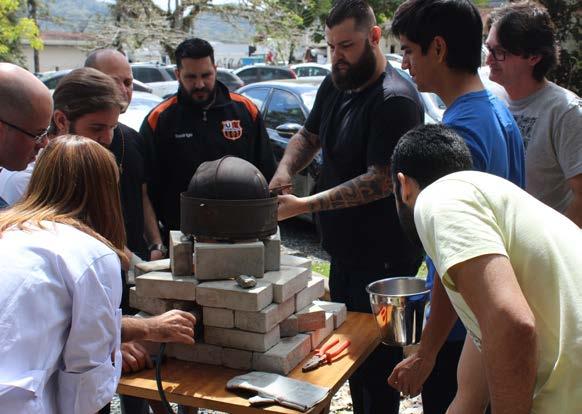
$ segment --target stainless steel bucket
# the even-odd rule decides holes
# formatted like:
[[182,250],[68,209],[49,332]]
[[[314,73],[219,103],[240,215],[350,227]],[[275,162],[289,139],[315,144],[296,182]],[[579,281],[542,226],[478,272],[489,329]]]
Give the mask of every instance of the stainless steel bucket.
[[425,307],[429,297],[429,291],[425,286],[425,281],[415,277],[396,277],[380,280],[370,284],[365,288],[369,294],[372,311],[379,329],[382,342],[387,345],[396,346],[403,346],[415,344],[420,342],[424,318]]

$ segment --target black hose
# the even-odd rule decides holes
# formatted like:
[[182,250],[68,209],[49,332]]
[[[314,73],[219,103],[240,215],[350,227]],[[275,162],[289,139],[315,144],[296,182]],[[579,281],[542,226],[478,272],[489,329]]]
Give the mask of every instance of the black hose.
[[166,397],[165,392],[162,385],[161,374],[161,367],[164,354],[165,353],[166,343],[162,343],[160,346],[157,358],[155,358],[155,371],[157,388],[163,405],[167,414],[176,414],[173,410]]

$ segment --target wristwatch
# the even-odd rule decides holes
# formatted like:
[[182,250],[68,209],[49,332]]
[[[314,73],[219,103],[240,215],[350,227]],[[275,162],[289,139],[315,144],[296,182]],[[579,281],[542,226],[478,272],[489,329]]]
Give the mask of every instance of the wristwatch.
[[162,244],[158,243],[159,244],[153,244],[149,245],[148,249],[150,253],[154,250],[156,250],[161,251],[165,258],[168,254],[168,248]]

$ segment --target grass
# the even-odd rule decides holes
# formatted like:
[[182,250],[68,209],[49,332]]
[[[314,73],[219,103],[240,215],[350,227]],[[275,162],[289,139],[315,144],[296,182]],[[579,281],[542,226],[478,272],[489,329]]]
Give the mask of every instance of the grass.
[[[330,267],[330,262],[321,260],[323,261],[312,261],[312,271],[320,274],[326,277],[329,277]],[[427,273],[427,267],[424,260],[417,273],[417,276],[423,279],[426,279]]]

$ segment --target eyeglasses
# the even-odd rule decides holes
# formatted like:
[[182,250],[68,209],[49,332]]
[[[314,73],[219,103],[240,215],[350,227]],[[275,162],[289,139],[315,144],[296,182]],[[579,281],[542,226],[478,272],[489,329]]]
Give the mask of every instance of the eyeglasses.
[[47,136],[49,132],[49,128],[48,128],[40,134],[36,135],[28,132],[17,126],[5,121],[0,119],[0,123],[1,122],[18,131],[24,134],[28,137],[32,139],[35,143],[38,143],[44,140]]
[[488,51],[492,56],[495,61],[504,61],[508,52],[502,49],[495,49],[491,48],[487,45],[486,47]]

